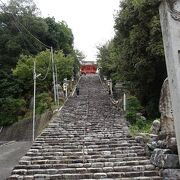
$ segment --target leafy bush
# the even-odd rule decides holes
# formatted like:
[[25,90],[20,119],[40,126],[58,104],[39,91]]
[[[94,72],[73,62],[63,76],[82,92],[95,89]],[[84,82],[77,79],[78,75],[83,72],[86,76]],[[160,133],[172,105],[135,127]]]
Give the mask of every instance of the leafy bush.
[[127,108],[126,113],[125,115],[127,119],[130,123],[135,123],[139,118],[140,120],[140,115],[138,115],[138,113],[142,108],[139,101],[138,100],[135,96],[129,96],[127,99]]
[[150,129],[152,124],[152,121],[148,120],[144,121],[146,120],[138,119],[136,123],[130,125],[129,130],[131,135],[133,135],[133,136],[138,134],[139,133],[150,133]]
[[50,97],[48,93],[42,93],[38,95],[37,94],[36,101],[36,113],[39,114],[43,113],[45,110],[50,109],[51,109],[52,98]]
[[135,96],[129,96],[127,100],[127,109],[126,114],[125,114],[127,119],[130,123],[129,130],[131,135],[135,135],[139,133],[148,133],[150,132],[150,128],[152,124],[151,120],[147,120],[142,117],[140,111],[142,110],[142,106],[141,106],[139,101],[138,100]]
[[17,99],[10,97],[6,98],[0,98],[0,110],[1,108],[0,115],[0,126],[6,126],[11,124],[17,121],[19,116],[23,116],[25,112],[25,105],[26,103],[24,99]]

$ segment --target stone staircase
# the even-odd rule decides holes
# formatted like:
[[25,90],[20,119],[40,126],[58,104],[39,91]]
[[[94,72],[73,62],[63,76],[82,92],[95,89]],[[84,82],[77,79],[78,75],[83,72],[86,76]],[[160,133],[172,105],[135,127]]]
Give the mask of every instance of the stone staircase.
[[60,112],[58,112],[49,125],[36,140],[25,156],[21,158],[18,165],[13,169],[12,174],[7,180],[47,180],[57,180],[66,179],[70,180],[81,179],[103,179],[138,180],[161,180],[159,170],[153,166],[145,155],[144,148],[131,137],[128,134],[128,130],[125,119],[119,114],[116,108],[112,107],[108,93],[103,89],[101,84],[97,75],[88,75],[83,77],[82,77],[79,83],[80,87],[80,95],[69,98],[65,105]]

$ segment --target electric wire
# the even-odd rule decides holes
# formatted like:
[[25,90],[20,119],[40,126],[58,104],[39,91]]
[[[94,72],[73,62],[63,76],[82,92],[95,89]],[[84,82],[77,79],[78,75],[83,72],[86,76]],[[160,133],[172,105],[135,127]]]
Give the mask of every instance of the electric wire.
[[[22,38],[28,42],[28,44],[32,44],[30,45],[35,49],[36,49],[32,43],[29,43],[29,40],[22,35],[24,34],[22,30],[18,25],[18,24],[22,26],[31,36],[32,37],[42,45],[45,47],[50,49],[51,47],[45,44],[33,35],[23,24],[19,22],[19,21],[15,16],[14,14],[10,12],[10,14],[11,14],[14,21],[15,22],[13,22],[18,31],[19,31],[24,38]],[[46,79],[50,69],[51,63],[51,52],[50,55],[49,63],[45,76],[42,78],[38,77],[38,80],[43,81]],[[4,9],[7,9],[8,9],[4,2],[1,0],[0,1],[4,7],[4,8],[3,10],[2,6],[1,8],[6,14],[6,11]]]
[[[13,19],[13,23],[17,29],[20,33],[23,38],[22,39],[24,42],[24,44],[26,47],[25,42],[26,41],[28,45],[29,43],[29,46],[32,46],[35,51],[38,52],[37,48],[31,43],[30,43],[28,39],[24,37],[26,36],[22,35],[24,34],[20,27],[19,27],[13,14],[11,13],[12,16],[8,15],[10,14],[6,12],[2,7],[1,5],[0,7],[3,11],[5,13],[11,18]],[[4,4],[3,6],[7,9],[7,8]],[[1,0],[0,1],[1,2],[3,3]]]
[[[24,28],[24,31],[25,29],[27,33],[28,32],[31,36],[32,37],[42,45],[47,48],[49,49],[52,48],[41,41],[36,37],[22,24],[15,16],[11,11],[10,13],[13,17],[14,21],[15,21]],[[5,9],[8,9],[5,3],[1,0],[0,1]],[[5,11],[1,6],[1,8],[5,13]]]
[[45,76],[42,78],[39,77],[41,76],[37,77],[38,80],[43,81],[47,78],[50,68],[51,64],[51,52],[50,55],[49,62],[48,66]]
[[[23,34],[22,29],[17,25],[19,25],[32,37],[37,41],[43,46],[49,49],[51,49],[50,54],[50,56],[48,68],[44,77],[45,78],[40,79],[42,78],[38,78],[39,80],[44,81],[46,79],[49,72],[50,67],[51,63],[51,57],[52,59],[52,68],[54,73],[54,69],[55,63],[53,61],[53,51],[52,47],[51,47],[47,45],[41,41],[30,32],[15,16],[11,11],[10,13],[12,16],[14,21],[15,21],[14,23],[19,32]],[[0,7],[4,12],[8,14],[5,10],[5,9],[9,10],[8,9],[5,3],[1,0],[0,1],[2,4],[4,8],[4,10],[0,5]],[[56,81],[54,85],[55,87],[56,85]],[[30,44],[34,47],[32,43]],[[55,81],[54,79],[53,81]]]

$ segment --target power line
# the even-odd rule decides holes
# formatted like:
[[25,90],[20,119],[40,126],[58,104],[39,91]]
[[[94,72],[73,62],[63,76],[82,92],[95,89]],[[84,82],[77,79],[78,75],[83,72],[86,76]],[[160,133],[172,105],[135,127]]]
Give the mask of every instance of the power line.
[[53,73],[52,71],[53,77],[53,82],[54,96],[54,101],[56,105],[57,99],[57,95],[56,97],[57,91],[56,92],[57,88],[56,90],[56,84],[55,71],[55,67],[53,53],[53,49],[51,46],[51,51],[52,65],[52,69]]
[[[15,16],[11,11],[10,13],[13,17],[14,21],[23,27],[26,31],[27,32],[32,36],[30,37],[32,37],[42,45],[47,48],[50,49],[52,48],[41,41],[36,37],[22,24]],[[1,0],[0,1],[5,9],[9,9],[8,8],[5,3]],[[1,8],[5,13],[5,11],[1,6]],[[18,30],[20,29],[15,25]]]
[[[56,93],[57,95],[56,88],[56,84],[55,65],[53,55],[53,48],[47,45],[41,41],[36,37],[21,23],[15,16],[11,11],[10,13],[12,16],[14,21],[15,21],[14,23],[19,32],[21,32],[23,35],[22,29],[17,26],[20,25],[21,25],[26,32],[28,32],[29,36],[30,34],[31,36],[32,37],[42,45],[47,48],[51,50],[50,53],[50,58],[48,68],[44,78],[40,79],[39,77],[39,79],[43,81],[44,80],[45,80],[49,72],[50,67],[50,63],[52,59],[52,65],[53,77],[54,91],[54,95],[55,105],[57,100]],[[0,1],[2,4],[3,5],[4,9],[1,6],[0,8],[6,13],[6,11],[4,10],[5,9],[9,10],[8,9],[6,5],[2,0],[0,0]]]
[[36,77],[39,79],[37,80],[44,81],[46,79],[50,69],[51,63],[51,53],[50,51],[49,63],[47,71],[44,77],[45,78]]
[[[30,45],[35,49],[36,49],[32,43],[29,43],[29,40],[24,36],[23,36],[24,32],[23,34],[22,30],[18,25],[18,24],[22,26],[31,36],[32,37],[39,42],[39,43],[47,48],[51,48],[51,47],[45,44],[33,35],[23,24],[19,22],[19,20],[15,17],[13,13],[10,12],[10,14],[11,14],[14,21],[14,24],[15,26],[21,34],[24,38],[22,38],[28,42],[28,44],[32,44]],[[49,72],[50,67],[51,63],[51,53],[50,51],[50,56],[48,68],[46,73],[44,77],[45,78],[37,78],[42,81],[46,79]],[[6,14],[5,10],[4,9],[6,9],[8,9],[4,2],[1,0],[0,1],[4,7],[4,8],[3,10],[2,6],[1,8]]]
[[[24,44],[26,47],[25,42],[25,41],[31,46],[38,52],[36,49],[37,49],[33,44],[29,42],[30,41],[26,38],[25,37],[24,35],[23,37],[23,33],[20,27],[19,27],[15,21],[15,18],[12,13],[13,18],[14,22],[13,22],[17,30],[19,31],[23,38],[22,39],[24,42]],[[0,5],[0,8],[4,11],[2,12],[7,13],[7,14],[11,19],[12,17],[3,9]],[[1,0],[0,1],[3,2]],[[28,49],[27,48],[27,50],[28,50]]]

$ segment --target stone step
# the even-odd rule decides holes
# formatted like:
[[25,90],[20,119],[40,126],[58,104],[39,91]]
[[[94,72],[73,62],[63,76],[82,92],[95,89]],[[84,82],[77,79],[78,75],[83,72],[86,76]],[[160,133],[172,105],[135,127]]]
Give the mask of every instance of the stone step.
[[91,142],[92,144],[97,143],[102,144],[108,142],[112,144],[113,143],[121,143],[125,142],[131,144],[129,143],[139,144],[136,142],[134,142],[127,140],[126,141],[124,137],[124,140],[113,140],[112,137],[108,137],[107,139],[107,136],[103,134],[94,136],[79,136],[79,137],[69,134],[67,138],[66,139],[64,138],[59,137],[55,138],[47,139],[48,138],[43,138],[40,140],[38,140],[36,139],[35,143],[45,143],[43,142],[49,143],[53,142],[68,143],[76,143],[80,141],[81,142],[85,141],[86,142],[90,144]]
[[143,157],[137,158],[133,157],[135,158],[126,159],[128,158],[110,158],[106,159],[104,158],[90,159],[86,159],[84,160],[83,158],[75,159],[69,159],[53,160],[49,159],[35,160],[30,161],[26,160],[20,160],[20,164],[49,164],[47,163],[51,164],[72,163],[84,163],[82,162],[90,163],[101,162],[99,163],[106,162],[119,162],[119,161],[123,162],[123,161],[127,162],[128,165],[128,161],[138,161],[147,159]]
[[[56,180],[54,179],[62,180],[68,179],[66,180],[71,180],[90,179],[108,179],[112,180],[116,179],[123,180],[131,180],[135,179],[142,180],[158,180],[163,179],[159,177],[155,174],[159,174],[158,173],[151,171],[146,171],[145,173],[137,172],[116,173],[108,172],[110,173],[79,173],[75,174],[75,173],[56,174],[52,175],[48,174],[42,174],[28,175],[22,176],[24,175],[13,175],[7,180],[18,180],[23,179],[34,180],[45,179],[49,179]],[[145,175],[146,173],[147,175],[147,176]]]
[[144,158],[144,156],[137,156],[137,154],[136,153],[126,154],[119,154],[113,155],[106,152],[104,154],[100,153],[102,154],[91,155],[87,154],[89,155],[83,155],[83,153],[80,154],[80,153],[75,156],[76,155],[59,155],[61,154],[55,155],[43,155],[43,156],[41,155],[37,156],[39,155],[33,156],[24,156],[21,160],[31,161],[36,160],[62,160],[66,159],[71,160],[71,159],[73,160],[82,159],[84,158],[88,160],[89,159],[91,159],[92,162],[94,159],[98,159],[102,158],[103,160],[103,158],[109,160],[107,159],[111,159],[118,158],[116,159],[122,158],[122,160],[126,158],[131,159],[137,158],[138,159]]
[[15,169],[13,172],[13,174],[22,175],[26,175],[45,174],[51,175],[56,174],[75,174],[94,173],[106,173],[110,178],[119,177],[134,177],[142,175],[145,176],[152,176],[159,175],[159,172],[154,170],[148,169],[147,171],[146,169],[141,167],[142,168],[138,169],[139,167],[118,167],[110,168],[112,167],[98,168],[95,167],[91,168],[74,168],[56,169]]
[[[155,169],[154,165],[148,164],[150,165],[143,165],[127,166],[104,166],[105,164],[98,163],[86,164],[81,163],[77,164],[54,164],[36,165],[20,165],[16,166],[13,172],[14,174],[18,174],[19,171],[20,175],[24,171],[28,172],[29,170],[33,170],[35,171],[38,169],[43,170],[47,170],[51,171],[56,170],[61,170],[65,169],[66,172],[70,172],[73,168],[73,171],[76,171],[76,173],[87,172],[114,172],[112,171],[119,172],[138,171],[153,170]],[[110,165],[110,163],[108,164]],[[29,171],[31,172],[33,171]]]
[[[138,143],[134,140],[130,140],[125,138],[121,139],[114,138],[110,137],[110,138],[105,137],[105,138],[103,137],[98,139],[98,142],[94,142],[93,140],[94,136],[88,136],[84,138],[83,136],[83,138],[79,138],[77,142],[77,139],[71,139],[73,138],[72,136],[74,135],[68,135],[71,136],[67,139],[71,141],[76,140],[76,141],[69,143],[71,142],[65,142],[61,144],[66,145],[72,144],[76,145],[77,143],[79,144],[83,143],[85,140],[86,145],[87,144],[93,143],[92,144],[98,143],[100,144],[107,143],[107,142],[111,144],[115,143],[119,143],[119,144],[123,143],[127,143],[132,145],[134,144],[138,145],[140,143]],[[34,145],[44,143],[46,141],[48,141],[48,139],[47,139],[43,137],[43,138],[37,140],[37,138],[33,145],[34,147]],[[58,141],[61,140],[60,137],[56,137],[56,139],[54,139],[54,137],[51,138]]]
[[[83,144],[87,146],[91,146],[92,145],[100,148],[100,147],[104,145],[106,147],[108,146],[119,145],[120,147],[125,146],[137,146],[135,147],[139,146],[139,144],[134,142],[122,141],[115,141],[109,142],[112,140],[106,140],[102,139],[101,141],[93,141],[95,142],[91,141],[92,142],[84,141],[80,141],[82,140],[78,141],[69,143],[65,142],[61,142],[60,145],[58,142],[58,146],[67,147],[67,146],[72,147],[74,147],[79,145],[83,145]],[[42,142],[35,142],[32,146],[32,148],[36,148],[36,146],[47,146],[49,145],[50,147],[50,143],[49,143],[45,141],[40,141]],[[56,142],[55,144],[57,144]]]
[[152,165],[145,155],[144,147],[137,143],[134,138],[128,135],[128,130],[127,123],[117,110],[111,105],[107,91],[103,90],[98,77],[93,78],[83,76],[80,82],[81,95],[77,97],[70,97],[60,112],[58,112],[48,126],[36,139],[32,146],[23,158],[19,161],[19,165],[16,165],[9,180],[15,179],[20,180],[47,180],[67,179],[69,180],[90,179],[129,180],[137,179],[141,180],[158,180],[162,179],[159,174],[159,171]]
[[[88,155],[95,158],[95,156],[99,156],[100,155],[104,157],[108,156],[115,157],[129,157],[133,156],[131,157],[138,156],[144,156],[145,154],[145,152],[143,151],[137,152],[139,153],[133,152],[129,152],[131,151],[121,153],[123,152],[119,151],[121,152],[115,151],[94,151],[91,149],[85,149],[85,155]],[[53,156],[57,157],[58,156],[72,156],[76,157],[84,155],[83,154],[83,149],[82,151],[76,152],[68,152],[64,151],[60,152],[27,152],[25,156],[27,157],[42,156],[45,158],[46,157]]]
[[98,151],[102,151],[100,150],[104,151],[109,149],[114,150],[122,150],[131,149],[129,150],[136,149],[141,150],[145,148],[141,146],[137,146],[128,144],[123,144],[125,145],[121,144],[122,145],[116,144],[107,144],[109,143],[98,145],[100,144],[85,144],[85,143],[74,145],[75,144],[71,145],[62,145],[58,143],[43,143],[45,144],[38,145],[34,145],[30,148],[35,149],[68,149],[66,150],[72,149],[73,151],[76,150],[83,148],[88,149],[96,149]]
[[[85,148],[97,149],[95,150],[100,151],[105,151],[109,149],[114,150],[112,149],[117,150],[124,150],[128,149],[132,150],[133,149],[137,149],[141,150],[145,148],[141,146],[128,145],[126,144],[123,145],[122,143],[121,145],[117,144],[110,144],[112,145],[105,144],[101,145],[97,145],[91,144],[93,145],[86,145]],[[60,143],[51,143],[53,144],[48,144],[34,145],[33,144],[31,148],[34,149],[54,149],[52,150],[61,149],[65,149],[70,150],[68,149],[76,150],[81,149],[83,147],[83,143],[82,145],[68,145],[64,146],[59,144]]]
[[[32,167],[36,166],[37,167],[42,167],[40,166],[44,167],[44,166],[57,168],[61,168],[72,167],[70,168],[76,167],[74,168],[83,167],[93,167],[97,165],[97,163],[96,162],[88,163],[58,163],[54,164],[52,163],[50,164],[51,160],[50,162],[48,161],[41,161],[39,162],[38,160],[38,164],[31,164],[31,162],[27,161],[23,161],[21,160],[19,164],[21,164],[16,166],[19,167],[23,167],[27,166],[28,167]],[[148,165],[146,166],[150,165],[150,160],[141,160],[137,161],[138,160],[134,161],[130,161],[116,162],[101,162],[101,167],[106,167],[123,166],[131,166]],[[16,167],[15,168],[16,170]]]

